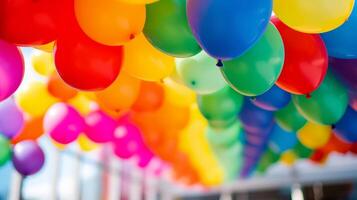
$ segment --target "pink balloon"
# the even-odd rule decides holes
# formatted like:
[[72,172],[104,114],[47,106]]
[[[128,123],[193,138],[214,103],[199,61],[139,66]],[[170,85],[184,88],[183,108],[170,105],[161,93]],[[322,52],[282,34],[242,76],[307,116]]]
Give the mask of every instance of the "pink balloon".
[[44,120],[44,128],[45,132],[49,134],[52,139],[61,144],[68,144],[74,141],[78,138],[79,134],[85,130],[86,126],[84,120],[78,112],[71,106],[67,104],[63,103],[58,103],[51,106],[45,115]]
[[142,168],[144,168],[148,166],[153,158],[154,158],[154,155],[145,145],[140,148],[140,149],[137,153],[138,159],[139,157],[138,162],[138,166]]
[[0,39],[0,101],[4,100],[13,94],[17,89],[22,81],[24,74],[24,63],[22,55],[18,48],[14,45],[6,42]]
[[88,138],[94,142],[99,143],[104,143],[112,141],[114,138],[114,132],[117,126],[117,122],[109,116],[103,112],[101,111],[92,111],[85,119],[85,121],[87,125],[87,128],[85,132]]

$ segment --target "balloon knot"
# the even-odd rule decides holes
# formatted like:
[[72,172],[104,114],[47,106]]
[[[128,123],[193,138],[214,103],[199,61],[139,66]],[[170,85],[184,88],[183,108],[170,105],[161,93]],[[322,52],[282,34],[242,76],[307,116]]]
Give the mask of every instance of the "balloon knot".
[[256,101],[256,97],[255,96],[250,98],[252,101]]
[[306,98],[309,99],[311,98],[311,94],[309,92],[307,95],[306,93]]
[[330,127],[333,129],[337,128],[336,127],[336,125],[334,124]]
[[223,63],[222,60],[218,59],[218,61],[216,65],[218,67],[223,67]]
[[130,34],[129,39],[132,40],[135,38],[135,34]]

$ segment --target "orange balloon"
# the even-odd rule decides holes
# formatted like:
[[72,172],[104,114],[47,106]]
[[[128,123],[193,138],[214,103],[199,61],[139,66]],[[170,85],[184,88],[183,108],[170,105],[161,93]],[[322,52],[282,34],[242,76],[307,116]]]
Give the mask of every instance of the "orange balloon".
[[136,100],[132,108],[134,111],[139,112],[144,112],[153,111],[157,109],[163,104],[164,98],[164,90],[162,86],[160,84],[153,82],[142,81],[138,98]]
[[62,79],[57,73],[58,72],[54,72],[50,77],[47,87],[50,94],[55,97],[63,101],[66,101],[73,98],[77,95],[78,91],[65,83]]
[[25,121],[25,124],[21,132],[16,136],[12,139],[12,143],[15,144],[22,141],[27,140],[35,140],[42,136],[44,132],[43,127],[43,118],[41,117],[37,117],[35,118],[31,118]]
[[90,38],[99,43],[111,46],[119,46],[135,38],[137,34],[141,33],[144,27],[146,16],[146,10],[145,5],[126,4],[116,0],[75,0],[75,14],[78,22],[81,28]]
[[118,0],[116,1],[122,2],[128,4],[147,4],[159,1],[157,0]]
[[102,91],[96,92],[96,95],[98,103],[103,106],[110,110],[113,110],[117,112],[121,111],[121,110],[130,108],[133,105],[139,94],[140,84],[140,80],[137,79],[131,76],[124,72],[121,72],[113,84],[104,90]]

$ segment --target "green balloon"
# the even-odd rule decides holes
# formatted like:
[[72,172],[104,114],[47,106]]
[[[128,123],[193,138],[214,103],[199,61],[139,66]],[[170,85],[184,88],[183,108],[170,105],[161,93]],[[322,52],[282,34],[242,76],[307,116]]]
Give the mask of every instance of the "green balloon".
[[255,96],[263,94],[271,88],[277,80],[282,70],[284,62],[284,46],[280,34],[273,24],[269,24],[266,31],[261,39],[249,50],[242,56],[238,58],[229,61],[225,61],[224,65],[221,69],[223,75],[226,80],[231,86],[233,88],[240,93],[246,96]]
[[310,99],[302,95],[293,95],[292,99],[299,112],[308,120],[319,124],[330,125],[334,124],[340,120],[345,112],[348,105],[348,95],[346,90],[333,76],[333,74],[328,72],[324,80],[317,90],[312,93]]
[[236,178],[242,166],[242,153],[243,147],[241,143],[237,142],[235,143],[229,147],[223,148],[215,148],[213,149],[216,156],[225,173],[225,180],[228,181],[236,180]]
[[186,0],[160,0],[158,2],[146,5],[146,21],[144,29],[144,33],[146,37],[150,42],[154,46],[158,49],[165,53],[174,57],[189,57],[199,53],[201,49],[194,37],[189,26],[186,14]]
[[279,126],[283,128],[285,130],[291,132],[296,132],[300,129],[305,125],[307,121],[298,111],[295,106],[293,102],[291,101],[287,106],[276,112],[275,113],[275,119]]
[[261,157],[257,166],[257,171],[261,173],[264,173],[269,167],[270,166],[275,163],[280,159],[280,155],[276,153],[270,149],[268,148],[265,153]]
[[0,166],[2,166],[7,163],[8,160],[9,162],[11,155],[11,146],[8,140],[8,139],[1,135],[1,132],[0,134]]
[[299,141],[298,144],[294,147],[293,151],[294,151],[296,155],[298,155],[299,158],[307,158],[311,157],[312,153],[313,155],[313,150],[306,147],[302,144]]
[[207,127],[206,133],[206,137],[211,144],[216,148],[229,146],[238,141],[242,130],[242,128],[239,120],[236,120],[233,124],[225,129],[219,130],[218,128],[218,130],[210,126]]
[[221,89],[227,85],[224,79],[216,65],[216,60],[212,58],[202,51],[202,52],[192,57],[188,58],[182,58],[176,60],[176,67],[178,74],[185,85],[195,91],[199,94],[209,94],[217,91]]
[[198,96],[198,105],[200,110],[204,117],[208,120],[210,125],[214,128],[223,128],[227,127],[235,122],[237,118],[237,114],[238,114],[242,107],[243,101],[243,96],[232,90],[228,85],[220,90],[214,93],[206,95],[202,95]]

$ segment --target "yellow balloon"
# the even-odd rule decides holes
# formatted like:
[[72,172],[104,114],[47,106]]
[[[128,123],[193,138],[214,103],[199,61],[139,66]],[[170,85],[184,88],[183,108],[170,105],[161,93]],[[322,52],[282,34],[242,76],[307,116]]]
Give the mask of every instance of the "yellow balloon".
[[196,101],[196,95],[194,91],[184,85],[178,83],[171,79],[165,79],[164,82],[165,96],[166,100],[175,105],[184,107],[189,106],[195,103]]
[[92,109],[94,102],[89,99],[83,94],[79,93],[74,98],[70,99],[68,103],[73,106],[76,110],[82,114],[83,116],[89,114],[92,110]]
[[35,46],[33,47],[42,51],[49,52],[47,53],[52,53],[54,49],[54,43],[56,42],[50,42],[50,43],[38,46]]
[[351,13],[354,5],[354,0],[274,0],[274,11],[278,18],[287,25],[292,28],[298,31],[308,33],[321,33],[330,31],[335,29],[341,25],[347,20]]
[[135,77],[147,81],[159,81],[168,76],[174,71],[175,65],[174,58],[170,56],[164,54],[154,48],[147,40],[143,34],[140,34],[138,37],[124,46],[124,59],[123,70]]
[[34,70],[41,75],[45,76],[49,76],[50,75],[55,71],[55,67],[54,60],[52,53],[50,53],[42,51],[35,51],[33,55],[32,53],[31,60],[31,62]]
[[88,139],[84,134],[80,134],[80,135],[77,140],[77,142],[79,146],[82,151],[87,152],[94,150],[98,148],[98,144],[95,143]]
[[157,0],[117,0],[117,1],[128,4],[148,4],[159,1]]
[[47,89],[47,85],[45,83],[37,82],[32,82],[17,92],[15,96],[16,101],[20,108],[31,117],[40,117],[44,115],[50,106],[51,106],[58,101],[57,99],[51,96]]
[[50,140],[55,147],[59,150],[65,150],[67,146],[68,145],[58,143],[55,141],[51,139],[52,140]]
[[297,157],[294,151],[290,150],[285,152],[281,155],[280,160],[283,164],[284,164],[288,166],[291,166],[296,162],[297,158]]
[[304,127],[299,130],[297,135],[301,143],[305,146],[311,149],[316,149],[322,147],[328,142],[331,135],[331,127],[329,126],[317,124],[310,122],[308,122]]

